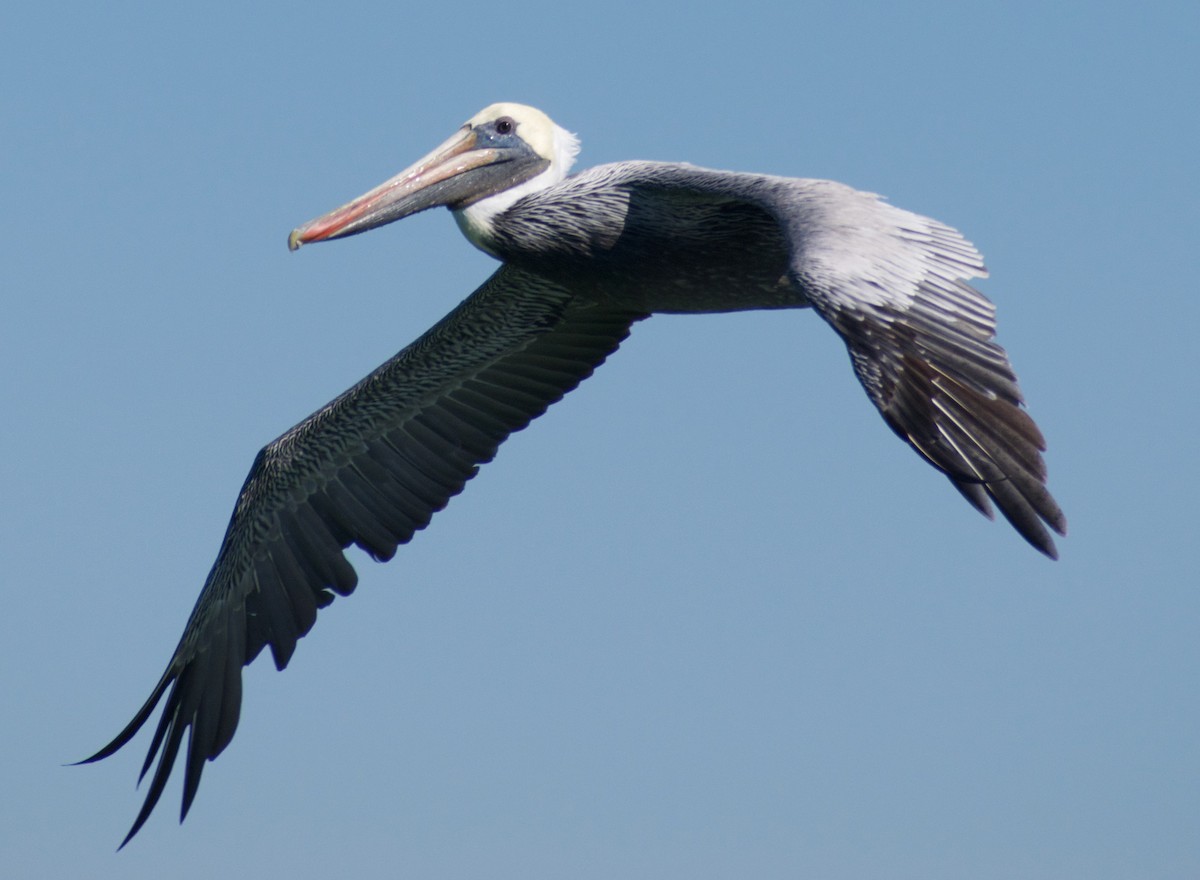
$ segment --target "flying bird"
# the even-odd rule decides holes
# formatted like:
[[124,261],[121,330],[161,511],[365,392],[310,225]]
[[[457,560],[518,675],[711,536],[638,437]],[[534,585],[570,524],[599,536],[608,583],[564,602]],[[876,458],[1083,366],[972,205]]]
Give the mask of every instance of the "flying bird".
[[231,741],[240,715],[242,670],[267,646],[282,671],[321,609],[355,589],[357,575],[342,551],[354,543],[379,562],[388,560],[496,453],[500,444],[589,376],[629,335],[632,325],[656,313],[701,313],[810,307],[842,337],[859,380],[888,425],[989,518],[995,505],[1029,543],[1054,559],[1052,531],[1065,535],[1065,517],[1045,486],[1044,437],[1026,411],[1007,353],[995,342],[995,307],[966,281],[987,274],[979,253],[954,229],[837,182],[710,170],[684,164],[635,161],[606,164],[568,177],[578,140],[535,108],[503,102],[484,109],[426,157],[368,193],[290,233],[289,247],[354,235],[432,207],[447,206],[470,243],[501,261],[497,271],[435,326],[349,390],[260,450],[244,483],[219,551],[175,652],[147,701],[115,739],[83,763],[107,758],[130,741],[166,697],[139,779],[157,762],[141,809],[122,845],[139,831],[159,800],[186,737],[181,822],[194,800],[205,762],[216,758]]

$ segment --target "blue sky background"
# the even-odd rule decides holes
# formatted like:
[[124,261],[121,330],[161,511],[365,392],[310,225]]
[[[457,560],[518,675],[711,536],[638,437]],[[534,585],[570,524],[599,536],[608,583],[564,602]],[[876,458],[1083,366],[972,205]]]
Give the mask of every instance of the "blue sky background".
[[[1196,375],[1200,7],[1195,3],[1007,2],[652,4],[23,4],[8,11],[0,38],[0,408],[0,553],[7,597],[0,623],[0,848],[6,877],[975,878],[1200,877],[1200,568],[1196,561]],[[353,240],[287,253],[287,231],[391,176],[493,100],[532,102],[583,137],[582,165],[645,157],[844,181],[961,228],[986,255],[1001,334],[1048,441],[1051,485],[1071,520],[1058,564],[1040,557],[1002,523],[989,524],[886,429],[856,383],[840,341],[809,312],[658,318],[639,326],[618,356],[502,454],[388,566],[357,556],[360,591],[326,611],[283,675],[264,658],[248,671],[242,724],[230,749],[208,768],[189,821],[177,827],[178,779],[138,839],[114,854],[142,799],[132,786],[149,737],[101,765],[66,769],[115,735],[150,691],[182,630],[256,450],[416,337],[493,270],[439,210]]]

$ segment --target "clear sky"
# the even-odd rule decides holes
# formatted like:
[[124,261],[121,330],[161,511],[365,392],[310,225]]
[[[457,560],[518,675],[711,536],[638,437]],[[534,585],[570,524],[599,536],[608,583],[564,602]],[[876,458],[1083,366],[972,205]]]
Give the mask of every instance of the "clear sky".
[[[0,555],[7,596],[0,622],[0,873],[11,878],[413,877],[568,878],[1194,878],[1200,875],[1200,567],[1197,563],[1196,243],[1200,224],[1197,3],[1029,2],[530,3],[24,4],[7,11],[0,39],[0,486]],[[191,816],[178,827],[178,779],[138,838],[114,855],[142,799],[133,786],[149,737],[99,765],[65,768],[111,739],[148,694],[174,648],[256,450],[407,344],[493,270],[441,210],[350,240],[287,253],[287,231],[387,178],[497,99],[535,104],[582,137],[581,166],[636,157],[843,181],[959,227],[986,255],[1005,344],[1049,445],[1050,484],[1071,521],[1057,564],[1038,555],[1003,522],[988,523],[886,429],[856,383],[840,341],[811,312],[653,318],[579,391],[509,443],[462,495],[387,566],[355,554],[361,588],[326,611],[282,675],[264,658],[247,671],[243,720],[233,744],[207,771]]]

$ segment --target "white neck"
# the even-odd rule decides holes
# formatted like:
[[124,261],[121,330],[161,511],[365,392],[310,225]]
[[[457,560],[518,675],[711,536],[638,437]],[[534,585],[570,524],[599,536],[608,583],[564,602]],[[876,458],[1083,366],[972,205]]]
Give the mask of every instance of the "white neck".
[[554,124],[552,151],[549,166],[539,174],[520,184],[478,201],[463,209],[452,211],[456,222],[466,238],[476,247],[493,256],[497,256],[489,246],[494,218],[525,196],[552,186],[565,178],[579,151],[579,141],[576,136]]

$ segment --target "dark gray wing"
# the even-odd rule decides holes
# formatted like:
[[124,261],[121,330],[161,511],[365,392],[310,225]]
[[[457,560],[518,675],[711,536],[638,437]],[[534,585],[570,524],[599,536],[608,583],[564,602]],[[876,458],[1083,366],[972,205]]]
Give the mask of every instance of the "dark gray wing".
[[342,551],[354,543],[378,560],[385,561],[455,495],[512,432],[520,430],[594,371],[616,348],[643,314],[576,302],[569,291],[527,272],[505,266],[436,326],[349,391],[261,450],[243,487],[216,560],[167,669],[142,708],[114,740],[83,763],[108,757],[132,739],[166,694],[166,701],[141,772],[143,778],[159,755],[143,806],[122,846],[137,833],[158,802],[188,731],[181,821],[194,799],[205,761],[214,759],[229,743],[236,729],[241,701],[241,669],[269,645],[277,668],[285,668],[299,639],[311,629],[319,609],[354,590],[357,576]]
[[1015,374],[1004,349],[995,343],[995,306],[965,280],[987,274],[978,251],[953,228],[889,205],[873,195],[830,182],[808,181],[790,191],[801,198],[775,200],[792,244],[792,274],[818,312],[845,340],[858,378],[890,427],[950,480],[971,504],[990,518],[993,501],[1018,532],[1047,556],[1058,558],[1049,529],[1065,535],[1066,518],[1046,487],[1043,435],[1025,410]]
[[1066,519],[1047,489],[1043,436],[1025,410],[1014,371],[1003,348],[995,343],[995,306],[965,281],[987,274],[979,253],[957,231],[934,220],[889,205],[879,197],[832,181],[796,179],[711,170],[676,164],[633,162],[599,167],[590,173],[630,188],[655,188],[678,202],[704,198],[739,201],[759,207],[775,218],[783,232],[789,276],[801,295],[844,339],[860,382],[891,428],[948,478],[973,506],[991,518],[993,501],[1024,538],[1050,557],[1057,555],[1049,529],[1065,535]]

